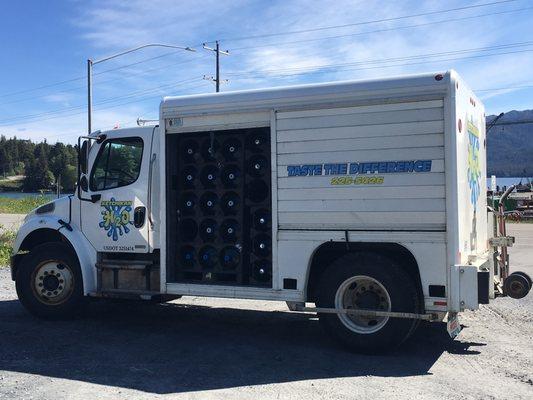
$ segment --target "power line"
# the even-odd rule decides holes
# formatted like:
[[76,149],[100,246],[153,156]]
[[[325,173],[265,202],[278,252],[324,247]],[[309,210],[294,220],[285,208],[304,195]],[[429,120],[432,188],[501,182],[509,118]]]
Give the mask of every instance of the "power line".
[[2,97],[6,97],[15,95],[29,92],[43,89],[60,85],[84,79],[83,77],[76,77],[78,78],[73,78],[66,80],[61,81],[50,84],[48,84],[37,87],[30,89],[23,90],[0,95],[0,99]]
[[533,7],[525,7],[523,8],[495,12],[464,17],[454,18],[417,24],[401,26],[397,27],[385,28],[370,31],[366,31],[339,35],[321,37],[305,39],[287,42],[273,42],[265,44],[254,45],[234,48],[231,52],[236,52],[249,49],[276,46],[282,46],[298,44],[319,41],[334,39],[366,35],[368,34],[388,32],[392,31],[429,26],[438,24],[442,24],[473,19],[484,17],[532,10]]
[[[116,102],[116,101],[139,96],[144,94],[156,92],[160,90],[180,85],[184,83],[194,82],[203,80],[200,78],[196,78],[194,79],[189,79],[181,81],[163,85],[156,87],[128,93],[128,94],[120,96],[103,99],[95,104],[96,105],[106,104]],[[66,112],[73,111],[86,108],[86,105],[79,105],[60,109],[52,110],[36,114],[20,115],[5,119],[0,121],[0,125],[9,125],[23,119],[21,120],[35,119],[41,117],[45,117],[53,115],[62,114]]]
[[[433,53],[423,54],[416,56],[392,58],[377,60],[366,60],[358,63],[363,64],[382,62],[397,61],[409,59],[413,57],[418,57],[416,58],[442,55],[455,54],[477,51],[488,51],[492,49],[497,49],[509,47],[513,47],[533,44],[533,42],[523,42],[514,44],[491,46],[446,52]],[[137,76],[144,75],[151,72],[167,68],[172,66],[190,63],[199,60],[197,59],[192,59],[168,64],[138,72],[131,72],[126,74],[126,76]],[[2,103],[0,105],[4,105],[33,100],[50,96],[50,94],[45,94],[47,95],[34,96]],[[55,92],[51,94],[62,94],[86,88],[86,86],[80,86],[68,89],[59,92]],[[113,78],[98,82],[100,84],[117,81]],[[483,89],[478,91],[497,90],[499,89]],[[100,74],[104,72],[108,72],[111,70],[107,70],[99,73]],[[208,57],[205,54],[202,59]],[[133,63],[128,66],[137,64],[138,63]],[[229,74],[237,74],[235,72],[231,73]]]
[[[141,97],[137,99],[119,103],[111,106],[103,107],[97,107],[96,110],[100,111],[107,110],[123,106],[124,105],[155,99],[159,99],[162,97],[158,95],[159,96],[155,96]],[[41,121],[68,117],[77,115],[81,115],[87,113],[84,111],[78,112],[60,116],[54,116],[41,119],[31,122],[41,122]],[[63,134],[59,135],[51,136],[52,137],[56,137],[67,136],[67,134]],[[198,78],[198,79],[194,80],[201,84],[203,80]],[[183,86],[183,90],[189,88],[190,86]]]
[[[51,87],[58,86],[68,83],[87,79],[86,75],[77,77],[61,81],[32,88],[22,90],[14,92],[3,94],[0,95],[0,98],[36,91]],[[162,58],[177,53],[177,51],[172,51],[164,54],[148,58],[135,62],[123,65],[105,70],[97,72],[93,74],[95,76],[115,71],[136,65],[148,62],[153,60]]]
[[327,26],[320,27],[302,30],[298,30],[255,35],[220,39],[224,41],[235,41],[251,39],[289,35],[336,29],[349,27],[366,25],[385,22],[389,22],[399,20],[419,17],[465,10],[507,3],[515,2],[518,0],[504,0],[478,4],[448,9],[415,14],[366,21],[341,25]]
[[[475,56],[451,58],[436,60],[421,61],[408,63],[388,65],[361,67],[356,68],[348,67],[339,68],[334,71],[329,72],[350,71],[354,71],[378,69],[390,68],[407,66],[428,64],[432,64],[444,61],[455,61],[476,58],[511,54],[518,53],[531,52],[532,50],[521,50],[523,51],[518,51]],[[262,73],[258,71],[242,71],[238,73],[233,73],[230,75],[238,75],[258,78],[273,77],[283,78],[287,77],[305,75],[311,75],[321,73],[328,73],[322,69],[312,69],[309,71],[304,71],[297,73],[278,74],[276,75],[270,73],[276,71],[269,71],[266,73]]]
[[[422,54],[403,57],[390,58],[374,60],[365,60],[351,63],[333,64],[302,68],[283,69],[273,70],[262,71],[266,73],[289,71],[298,71],[307,69],[316,70],[321,70],[333,68],[340,68],[350,66],[403,61],[424,58],[448,55],[453,55],[467,52],[484,51],[491,51],[497,49],[514,48],[512,47],[527,46],[533,44],[533,40],[529,42],[524,42],[484,47],[443,52]],[[61,113],[83,108],[85,105],[80,105],[53,110],[35,114],[16,116],[0,121],[0,123],[11,122],[19,119],[32,118],[57,113]],[[146,90],[151,91],[168,87],[168,84],[164,85],[159,85],[158,87],[131,92],[121,96],[108,98],[101,100],[98,104],[110,102],[144,93]],[[240,71],[238,72],[228,73],[231,75],[250,73],[250,71]],[[169,85],[179,84],[180,83],[172,83]]]
[[522,121],[515,121],[503,122],[499,122],[493,125],[495,127],[499,126],[512,125],[529,124],[533,124],[533,120],[524,120]]
[[[515,2],[518,0],[504,0],[448,9],[395,17],[366,21],[348,24],[320,27],[311,29],[273,33],[260,35],[253,35],[249,36],[223,39],[227,41],[233,41],[249,39],[297,34],[356,26],[359,26],[405,19],[432,15],[477,8],[507,3]],[[21,94],[44,89],[86,79],[85,75],[36,87],[8,93],[0,95],[0,98]],[[152,57],[139,61],[95,73],[97,75],[129,67],[171,55],[177,52],[169,52],[164,54]],[[215,41],[208,41],[204,43],[211,43]]]
[[[445,52],[429,53],[400,57],[380,59],[367,59],[362,61],[346,63],[336,63],[302,67],[286,68],[266,70],[262,71],[267,73],[271,72],[288,71],[294,71],[311,69],[312,70],[324,68],[338,67],[384,63],[399,61],[406,61],[416,59],[437,57],[451,55],[456,55],[474,52],[478,52],[500,50],[511,48],[530,46],[533,45],[533,41],[525,42],[475,48],[458,50]],[[238,71],[227,73],[230,74],[237,74],[249,72],[251,70],[246,70],[244,71]],[[504,53],[494,53],[497,54],[506,54]]]
[[[0,121],[0,125],[8,125],[16,122],[20,120],[43,120],[38,117],[44,117],[55,116],[62,117],[66,113],[77,110],[81,110],[85,108],[85,105],[81,105],[60,109],[29,115],[23,115],[10,118]],[[129,94],[105,99],[96,103],[98,105],[107,104],[126,99],[133,98],[156,92],[162,89],[173,87],[185,83],[202,80],[199,78],[196,79],[188,80],[160,86],[153,88],[130,93]],[[71,113],[66,115],[72,115]],[[51,119],[50,117],[45,119]]]
[[475,90],[476,92],[493,91],[509,90],[514,89],[518,89],[533,88],[533,85],[520,85],[516,86],[512,86],[496,88],[476,89]]
[[[330,69],[341,70],[359,70],[381,68],[387,68],[401,66],[431,63],[453,60],[458,60],[499,55],[521,52],[533,51],[533,49],[513,51],[463,57],[448,58],[436,60],[428,60],[419,62],[388,65],[380,65],[366,66],[370,64],[388,63],[393,62],[415,60],[422,58],[440,57],[448,55],[455,55],[478,51],[489,51],[528,46],[532,45],[533,41],[524,42],[468,49],[463,49],[445,52],[421,54],[404,57],[400,57],[383,59],[366,60],[357,62],[337,64],[318,65],[313,67],[277,69],[261,71],[254,71],[254,70],[230,72],[228,75],[241,75],[256,76],[262,74],[272,75],[272,73],[281,72],[296,72],[291,74],[279,74],[278,77],[285,77],[298,75],[322,73],[326,70]],[[81,105],[48,111],[42,113],[16,116],[0,121],[0,124],[11,124],[21,119],[33,119],[58,114],[85,108]],[[144,94],[149,93],[177,85],[183,83],[181,82],[175,82],[156,87],[128,93],[125,95],[103,99],[97,103],[99,105],[134,97]],[[359,65],[365,65],[361,68],[351,68]],[[182,82],[188,82],[188,79]]]
[[[322,73],[330,69],[335,69],[334,73],[340,70],[360,70],[386,68],[439,62],[446,61],[452,61],[494,56],[528,52],[533,51],[533,49],[525,49],[512,51],[451,58],[444,58],[436,60],[418,61],[420,62],[388,65],[381,65],[366,66],[369,64],[375,64],[414,60],[425,58],[441,57],[447,55],[453,55],[468,52],[479,51],[479,49],[466,49],[464,50],[458,50],[454,52],[446,52],[427,54],[423,54],[405,57],[382,59],[378,59],[347,63],[326,64],[306,67],[286,68],[265,70],[261,71],[253,70],[245,70],[230,72],[226,75],[235,76],[251,75],[254,76],[270,76],[274,73],[303,71],[299,73],[287,74],[280,74],[276,76],[292,76],[309,73]],[[533,42],[525,42],[522,44],[514,44],[497,46],[483,51],[501,50],[521,46],[531,46]],[[365,65],[364,67],[358,68],[351,68],[360,65]]]
[[[169,63],[156,67],[144,70],[137,72],[129,72],[122,75],[121,77],[139,76],[147,74],[151,72],[164,69],[173,66],[180,65],[197,61],[203,59],[207,57],[207,55],[203,55],[198,58],[171,63]],[[54,92],[50,94],[46,94],[37,96],[28,97],[0,103],[0,105],[5,105],[23,102],[47,97],[54,94],[62,94],[71,92],[87,88],[85,84],[84,86],[79,86],[72,88],[66,89],[58,92]],[[102,84],[112,82],[116,82],[116,78],[112,78],[101,81],[96,81],[96,84]],[[93,74],[98,75],[107,72],[111,72],[108,70]],[[123,66],[124,68],[127,66]]]

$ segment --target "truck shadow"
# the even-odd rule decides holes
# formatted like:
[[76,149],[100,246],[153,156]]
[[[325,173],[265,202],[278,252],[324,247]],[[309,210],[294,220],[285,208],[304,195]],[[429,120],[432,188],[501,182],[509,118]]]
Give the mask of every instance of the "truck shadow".
[[91,305],[85,317],[71,321],[43,321],[31,317],[17,301],[2,301],[0,305],[0,369],[127,388],[160,394],[206,390],[306,380],[363,376],[398,377],[430,374],[429,370],[443,352],[466,354],[478,354],[470,348],[484,345],[450,340],[443,324],[429,324],[420,327],[412,339],[396,352],[388,355],[367,356],[350,353],[339,347],[322,332],[314,316],[283,312],[271,312],[236,309],[178,305],[168,307],[153,305],[95,303]]

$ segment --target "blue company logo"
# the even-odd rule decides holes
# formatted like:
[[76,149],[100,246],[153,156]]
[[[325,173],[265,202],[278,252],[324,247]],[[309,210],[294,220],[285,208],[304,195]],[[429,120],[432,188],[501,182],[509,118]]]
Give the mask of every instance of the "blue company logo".
[[288,177],[301,176],[316,176],[339,175],[349,175],[377,173],[381,174],[388,173],[412,173],[431,172],[432,160],[408,160],[404,161],[390,161],[368,162],[335,163],[313,164],[291,165],[287,166]]
[[119,201],[112,197],[110,200],[105,200],[101,201],[101,211],[102,219],[99,223],[99,227],[107,231],[107,236],[112,238],[113,241],[117,241],[119,237],[130,232],[129,225],[133,225],[130,219],[133,201]]
[[467,130],[469,139],[468,148],[468,159],[467,176],[471,193],[470,200],[472,205],[476,206],[480,193],[480,183],[481,173],[479,148],[480,150],[479,130],[472,120],[467,121]]

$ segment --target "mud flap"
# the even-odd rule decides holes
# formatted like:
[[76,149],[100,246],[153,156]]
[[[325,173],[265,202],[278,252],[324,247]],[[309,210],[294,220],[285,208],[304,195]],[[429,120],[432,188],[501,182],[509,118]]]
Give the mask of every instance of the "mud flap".
[[450,312],[448,315],[447,322],[447,331],[451,338],[453,339],[457,336],[458,336],[462,329],[458,318],[458,314]]

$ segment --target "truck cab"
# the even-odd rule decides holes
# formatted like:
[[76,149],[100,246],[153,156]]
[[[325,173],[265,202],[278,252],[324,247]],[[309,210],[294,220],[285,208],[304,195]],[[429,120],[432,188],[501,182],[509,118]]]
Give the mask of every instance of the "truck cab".
[[[154,186],[158,190],[159,176],[154,174],[155,164],[154,142],[157,126],[126,129],[117,129],[80,138],[79,183],[75,193],[55,200],[36,209],[27,215],[15,241],[12,274],[16,278],[20,261],[28,256],[28,252],[40,246],[48,247],[52,242],[59,254],[69,254],[76,261],[72,271],[57,267],[53,271],[58,279],[53,278],[49,267],[44,265],[41,272],[33,277],[38,289],[31,293],[40,293],[38,306],[59,306],[75,285],[82,295],[97,295],[116,274],[112,269],[103,271],[101,267],[106,260],[105,254],[119,256],[107,261],[119,265],[124,262],[120,256],[127,253],[130,258],[140,257],[139,273],[144,273],[147,265],[158,265],[154,251],[159,247],[154,218],[159,218],[159,214],[153,215],[153,205],[158,206],[158,199],[152,196]],[[160,287],[153,284],[149,291],[159,293]],[[139,291],[144,291],[146,285],[135,287]],[[130,282],[126,289],[131,289],[136,282]],[[50,309],[60,312],[61,306]],[[156,275],[154,268],[149,275]],[[91,264],[91,268],[84,267]]]
[[155,183],[153,173],[155,157],[153,142],[157,127],[144,127],[131,129],[115,130],[104,133],[99,133],[95,139],[89,137],[83,142],[82,149],[87,148],[87,161],[81,164],[80,184],[76,194],[76,205],[79,210],[79,221],[77,225],[93,248],[98,252],[152,253],[154,249],[152,195],[154,188],[158,190],[158,179]]
[[[358,351],[378,351],[399,345],[413,333],[419,320],[440,321],[447,317],[450,335],[459,333],[457,313],[474,308],[503,293],[519,297],[527,295],[532,283],[525,274],[508,274],[509,261],[504,250],[513,240],[506,236],[502,212],[487,213],[484,106],[454,71],[417,76],[166,98],[161,102],[159,126],[97,132],[79,139],[79,178],[76,193],[39,207],[27,216],[15,239],[12,271],[20,301],[35,315],[58,319],[78,313],[89,297],[170,300],[184,295],[285,301],[294,312],[317,312],[323,328],[347,346]],[[499,215],[499,227],[491,223],[493,214]]]

